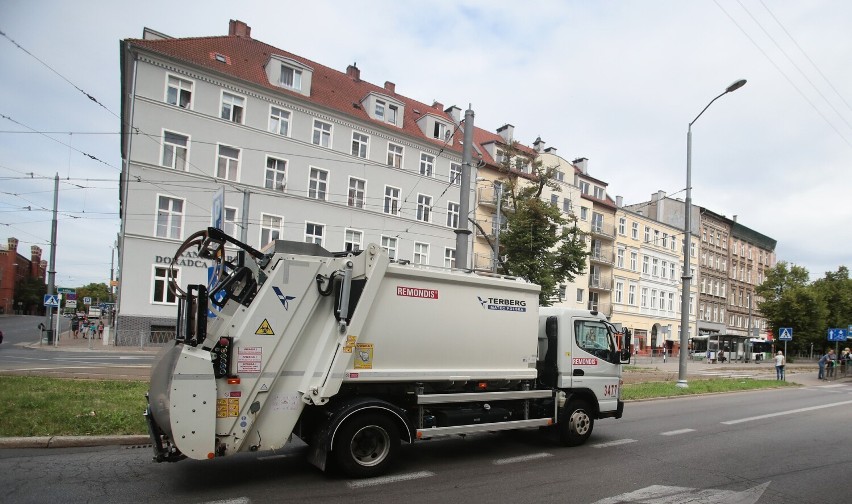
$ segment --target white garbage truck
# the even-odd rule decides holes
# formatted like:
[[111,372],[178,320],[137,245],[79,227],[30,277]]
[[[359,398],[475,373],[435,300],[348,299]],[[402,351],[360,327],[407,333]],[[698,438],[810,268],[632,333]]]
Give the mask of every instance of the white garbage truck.
[[539,306],[539,286],[515,278],[428,267],[390,260],[382,248],[372,243],[363,250],[332,253],[315,244],[276,241],[260,252],[212,227],[188,237],[174,257],[192,249],[215,265],[212,285],[170,285],[179,297],[176,339],[161,351],[152,368],[146,418],[157,461],[216,458],[241,452],[279,449],[296,437],[309,445],[308,460],[324,471],[331,463],[349,477],[372,477],[389,471],[402,443],[454,435],[532,428],[554,431],[560,443],[570,446],[585,443],[597,419],[622,417],[621,365],[629,360],[629,341],[618,345],[615,329],[600,312]]

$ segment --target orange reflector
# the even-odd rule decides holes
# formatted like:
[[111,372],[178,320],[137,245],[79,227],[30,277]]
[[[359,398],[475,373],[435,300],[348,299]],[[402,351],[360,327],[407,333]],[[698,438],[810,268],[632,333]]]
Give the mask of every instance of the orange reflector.
[[423,432],[417,432],[416,437],[419,439],[421,439],[423,434],[421,433]]
[[485,390],[487,387],[487,382],[480,382],[477,384],[477,388],[481,390]]
[[227,381],[228,384],[240,384],[240,379],[239,377],[235,377],[233,378],[228,378]]
[[207,458],[209,459],[213,459],[215,455],[213,454],[215,453],[212,452],[208,453]]
[[547,425],[549,426],[553,425],[553,421],[552,419],[548,419]]

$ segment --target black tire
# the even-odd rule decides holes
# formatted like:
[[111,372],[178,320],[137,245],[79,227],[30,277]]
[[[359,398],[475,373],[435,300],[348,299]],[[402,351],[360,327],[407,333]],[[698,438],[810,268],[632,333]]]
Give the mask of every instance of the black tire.
[[335,436],[332,454],[341,472],[348,477],[360,478],[373,477],[384,474],[394,461],[400,449],[400,439],[398,427],[388,415],[368,412],[355,415],[351,418],[346,420]]
[[570,402],[561,410],[558,425],[560,443],[565,446],[578,446],[584,444],[591,435],[594,425],[594,412],[586,401],[580,400],[576,400]]

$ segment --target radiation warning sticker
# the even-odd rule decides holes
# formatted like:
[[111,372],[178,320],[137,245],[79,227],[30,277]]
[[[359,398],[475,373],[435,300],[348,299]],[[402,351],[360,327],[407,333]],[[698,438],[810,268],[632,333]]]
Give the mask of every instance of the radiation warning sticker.
[[354,366],[357,369],[372,369],[373,357],[373,344],[359,343],[356,346],[356,350]]
[[275,334],[269,323],[267,319],[264,319],[254,334],[259,335],[269,335],[271,336]]

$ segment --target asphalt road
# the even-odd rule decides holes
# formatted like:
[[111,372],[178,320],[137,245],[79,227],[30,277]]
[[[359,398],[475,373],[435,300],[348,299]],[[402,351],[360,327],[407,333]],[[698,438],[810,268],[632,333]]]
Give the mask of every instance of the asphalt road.
[[821,504],[848,502],[848,493],[836,491],[852,472],[852,459],[846,442],[852,402],[852,382],[839,382],[795,388],[628,403],[624,419],[599,421],[588,444],[575,448],[559,448],[552,437],[536,431],[488,434],[423,442],[403,447],[399,463],[388,477],[375,480],[347,480],[322,473],[303,460],[304,447],[296,443],[277,453],[242,454],[210,461],[187,460],[174,464],[153,464],[150,449],[109,447],[88,449],[0,450],[0,501],[12,503],[61,502],[100,502],[257,503],[261,502],[396,503],[511,503],[682,504],[776,503]]

